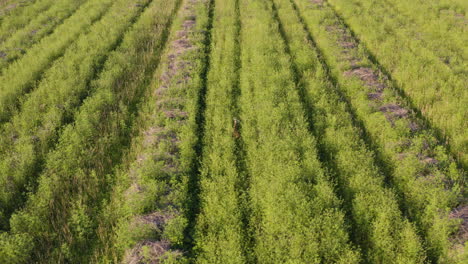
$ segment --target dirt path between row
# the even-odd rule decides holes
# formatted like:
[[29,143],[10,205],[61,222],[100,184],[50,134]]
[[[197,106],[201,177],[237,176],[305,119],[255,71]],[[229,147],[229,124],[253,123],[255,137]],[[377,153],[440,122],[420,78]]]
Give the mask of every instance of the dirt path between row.
[[[156,100],[156,115],[160,114],[171,123],[170,127],[163,125],[150,127],[143,134],[143,144],[145,149],[155,149],[149,154],[140,154],[137,158],[138,164],[142,164],[149,159],[163,162],[162,170],[168,175],[175,175],[180,174],[179,162],[180,156],[180,136],[178,132],[185,124],[190,114],[184,111],[185,99],[181,97],[173,97],[174,91],[186,88],[191,79],[192,62],[187,59],[189,53],[196,52],[198,48],[192,43],[191,36],[194,32],[197,19],[195,9],[200,0],[185,0],[179,15],[185,18],[180,29],[174,35],[168,45],[168,51],[165,56],[163,67],[160,72],[159,85],[153,92],[153,96]],[[159,263],[164,260],[169,252],[174,256],[181,256],[184,252],[173,248],[169,240],[165,239],[154,240],[148,239],[139,242],[126,254],[124,263]],[[149,226],[161,235],[169,221],[181,214],[170,202],[158,210],[146,215],[136,217],[132,223],[135,227],[143,225]],[[138,166],[130,171],[129,175],[134,181],[125,195],[130,196],[146,191],[135,180]],[[170,150],[165,153],[159,153],[157,149],[158,144],[163,144]],[[171,189],[166,195],[170,195]]]

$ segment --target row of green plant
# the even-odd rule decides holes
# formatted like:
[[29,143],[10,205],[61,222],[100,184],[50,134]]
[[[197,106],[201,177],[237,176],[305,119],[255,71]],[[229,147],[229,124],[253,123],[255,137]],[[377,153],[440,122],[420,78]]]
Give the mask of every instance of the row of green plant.
[[[437,59],[448,67],[452,69],[453,74],[458,76],[467,80],[466,74],[468,73],[467,67],[468,49],[465,44],[468,40],[468,36],[465,35],[467,21],[457,16],[465,16],[456,12],[456,5],[433,0],[427,1],[409,1],[386,0],[378,2],[379,8],[383,11],[387,25],[392,27],[392,33],[400,36],[400,38],[407,39],[412,43],[418,43],[418,48],[425,49],[424,53],[428,53],[432,52]],[[376,4],[371,3],[373,10]]]
[[7,222],[10,214],[23,205],[25,191],[34,187],[37,176],[44,164],[44,158],[56,142],[64,124],[71,122],[77,107],[82,103],[83,99],[94,92],[94,87],[89,86],[91,80],[97,76],[110,52],[119,45],[126,30],[140,13],[149,0],[140,1],[141,5],[129,7],[126,1],[122,0],[114,3],[107,14],[97,23],[90,28],[88,33],[80,36],[77,41],[73,43],[63,56],[45,73],[43,78],[35,90],[26,96],[20,112],[14,116],[9,123],[5,123],[0,138],[0,206],[2,229],[7,228]]
[[[212,2],[187,0],[182,3],[179,13],[171,29],[171,35],[157,70],[143,102],[140,106],[130,150],[125,157],[123,162],[114,173],[115,183],[109,199],[99,216],[99,239],[101,246],[95,253],[95,262],[101,263],[116,262],[156,262],[160,263],[185,262],[191,245],[193,244],[189,221],[193,218],[194,208],[197,204],[196,194],[198,177],[198,162],[200,138],[200,119],[205,81],[206,67],[210,26],[209,12]],[[165,249],[158,253],[161,246]]]
[[200,180],[200,212],[196,219],[195,238],[195,263],[249,263],[250,251],[247,225],[248,217],[248,189],[249,180],[242,166],[242,143],[238,101],[239,92],[240,44],[239,36],[240,30],[239,1],[235,0],[215,1],[211,41],[210,68],[207,78],[207,88],[203,146],[202,162]]
[[358,263],[361,258],[360,254],[350,243],[341,202],[336,195],[330,176],[318,161],[317,142],[308,129],[305,114],[295,85],[290,56],[285,51],[285,45],[274,17],[270,0],[240,0],[241,26],[241,64],[240,85],[241,89],[239,101],[240,108],[241,136],[245,145],[247,173],[250,179],[249,191],[251,212],[249,226],[252,230],[254,243],[253,252],[257,263]]
[[410,1],[387,0],[382,4],[391,12],[387,13],[393,15],[400,20],[400,25],[404,25],[405,30],[411,30],[413,35],[406,36],[421,41],[425,41],[425,45],[437,54],[439,58],[445,62],[450,67],[456,66],[455,73],[466,73],[466,65],[464,69],[462,64],[468,59],[468,48],[465,44],[468,40],[466,34],[466,25],[468,21],[463,7],[451,0],[436,0],[422,1],[424,0]]
[[[114,51],[110,53],[100,77],[91,83],[94,93],[84,101],[83,106],[76,112],[75,122],[64,127],[56,149],[47,156],[44,171],[40,176],[38,191],[30,195],[25,207],[13,216],[11,222],[11,232],[3,234],[0,244],[2,248],[0,258],[7,263],[21,263],[29,261],[63,263],[89,263],[94,254],[94,250],[100,246],[99,237],[105,235],[98,229],[102,209],[116,179],[110,176],[115,165],[119,164],[126,147],[129,143],[129,137],[139,101],[145,94],[154,69],[159,61],[158,57],[165,42],[168,24],[172,19],[177,3],[172,1],[157,0],[152,3],[125,36],[122,44]],[[119,1],[110,13],[112,23],[106,24],[106,29],[113,30],[111,26],[122,27],[141,11],[148,2],[143,2],[129,9],[126,1]],[[128,15],[122,17],[123,7]]]
[[81,0],[75,1],[73,0],[57,1],[50,9],[36,15],[34,19],[30,21],[28,25],[17,31],[9,38],[0,44],[0,52],[3,54],[0,60],[0,72],[12,62],[24,55],[28,49],[45,37],[53,32],[55,28],[72,15],[81,5],[88,0]]
[[314,45],[289,0],[273,0],[278,16],[288,49],[293,59],[298,89],[313,132],[317,138],[322,160],[337,181],[338,188],[344,201],[343,208],[348,212],[351,229],[351,237],[354,243],[359,246],[367,263],[423,263],[425,256],[421,242],[414,227],[402,216],[395,193],[385,186],[385,176],[375,160],[375,154],[366,147],[366,143],[362,138],[364,133],[353,122],[353,116],[349,111],[349,107],[341,97],[341,93],[334,86],[315,49]]
[[464,172],[459,170],[443,144],[437,140],[432,129],[422,122],[412,110],[406,99],[401,97],[392,83],[369,58],[370,54],[363,45],[357,42],[347,27],[330,6],[326,4],[311,6],[308,1],[295,0],[296,9],[313,37],[320,52],[329,66],[331,75],[343,94],[345,99],[349,100],[352,110],[365,129],[365,134],[379,157],[381,164],[386,164],[385,171],[400,200],[401,207],[410,220],[414,221],[425,241],[425,246],[429,258],[440,263],[448,262],[459,257],[456,252],[451,252],[453,247],[451,237],[461,220],[448,218],[450,211],[461,202],[465,185]]
[[[23,95],[29,92],[35,88],[36,83],[40,81],[44,74],[58,58],[62,56],[70,45],[75,42],[80,35],[86,36],[93,24],[100,19],[109,9],[113,2],[110,0],[90,0],[85,4],[70,18],[54,30],[54,33],[44,38],[38,43],[29,49],[27,54],[4,69],[0,78],[0,130],[3,123],[7,122],[18,109],[21,104],[25,100]],[[69,51],[68,53],[74,53]]]
[[8,6],[1,11],[0,12],[0,43],[5,40],[15,32],[28,24],[36,15],[49,9],[53,5],[55,1],[51,0],[26,0],[24,1],[11,1],[5,4]]
[[[346,20],[366,46],[391,75],[396,83],[425,117],[430,121],[431,125],[439,129],[441,134],[445,136],[454,154],[467,169],[468,167],[468,155],[466,151],[468,144],[468,111],[466,107],[468,103],[468,91],[465,86],[468,81],[467,66],[468,50],[465,43],[468,39],[461,29],[452,34],[447,33],[443,26],[443,19],[430,19],[430,12],[424,12],[423,27],[398,11],[392,11],[386,1],[366,0],[355,0],[351,1],[337,0],[329,1]],[[417,15],[412,12],[412,17]]]

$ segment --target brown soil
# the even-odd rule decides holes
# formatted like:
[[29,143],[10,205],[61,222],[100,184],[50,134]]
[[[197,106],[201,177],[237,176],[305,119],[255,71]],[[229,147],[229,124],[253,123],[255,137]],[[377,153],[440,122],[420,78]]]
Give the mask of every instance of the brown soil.
[[455,242],[463,245],[467,240],[468,242],[468,204],[467,204],[460,206],[452,211],[450,214],[450,218],[455,219],[460,219],[461,221],[458,232],[456,233],[454,238]]
[[2,51],[0,51],[0,59],[2,59],[7,57],[7,53]]
[[387,104],[380,107],[379,110],[384,113],[388,113],[392,115],[392,117],[400,118],[404,118],[408,116],[409,111],[406,109],[396,104]]
[[413,133],[417,132],[421,129],[420,124],[419,126],[416,122],[410,121],[408,126]]
[[379,110],[380,111],[384,114],[388,121],[393,125],[395,124],[394,122],[396,119],[407,118],[409,113],[410,112],[406,109],[396,104],[392,103],[391,104],[387,104],[380,107]]
[[136,221],[136,224],[143,224],[150,225],[154,226],[158,230],[162,232],[164,230],[164,226],[168,223],[168,221],[174,218],[174,214],[169,213],[153,212],[153,213],[146,215],[138,217]]
[[375,93],[379,94],[376,97],[380,98],[382,94],[381,93],[385,87],[386,87],[384,83],[380,80],[378,72],[370,68],[366,67],[359,67],[345,72],[344,74],[349,77],[351,76],[355,76],[365,83],[366,86],[377,89]]
[[310,0],[310,4],[311,3],[314,5],[319,6],[323,6],[324,2],[323,0]]
[[430,165],[434,165],[440,162],[436,159],[429,157],[424,157],[420,160],[425,164]]
[[123,263],[134,264],[157,264],[162,263],[167,258],[166,254],[170,252],[171,254],[176,255],[182,255],[182,252],[178,251],[174,251],[170,250],[170,245],[169,241],[164,240],[158,241],[151,241],[147,240],[139,243],[133,248],[131,252],[127,254],[123,262]]
[[180,110],[178,109],[171,109],[173,110],[168,110],[164,111],[164,112],[166,116],[167,117],[171,119],[186,119],[188,117],[188,113]]

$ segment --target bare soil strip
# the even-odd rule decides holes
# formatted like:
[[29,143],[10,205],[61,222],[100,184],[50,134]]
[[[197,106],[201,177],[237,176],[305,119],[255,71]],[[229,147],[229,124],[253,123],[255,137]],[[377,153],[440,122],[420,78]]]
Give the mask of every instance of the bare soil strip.
[[[205,34],[196,29],[197,18],[195,9],[200,2],[207,2],[204,0],[185,0],[180,14],[184,19],[178,31],[174,32],[168,45],[162,65],[158,72],[159,76],[156,88],[153,92],[152,98],[156,99],[154,113],[157,126],[151,126],[144,131],[142,137],[142,146],[143,150],[137,157],[129,172],[129,177],[134,181],[126,192],[129,201],[149,194],[145,187],[140,185],[137,174],[150,160],[162,163],[160,169],[163,174],[172,177],[165,183],[167,190],[163,196],[158,199],[158,210],[145,215],[135,217],[130,225],[136,229],[140,226],[147,226],[159,234],[164,233],[166,227],[173,219],[182,217],[186,212],[173,197],[175,192],[182,191],[169,182],[181,178],[187,171],[187,167],[181,168],[182,132],[191,126],[190,121],[196,113],[192,113],[187,107],[191,99],[183,95],[190,94],[191,84],[198,82],[198,75],[193,79],[195,63],[192,56],[197,57],[205,51],[194,43],[194,36]],[[187,253],[182,251],[179,245],[174,247],[168,239],[163,238],[141,240],[131,249],[127,251],[124,259],[124,263],[141,263],[149,260],[153,263],[159,263],[168,258],[178,258]]]

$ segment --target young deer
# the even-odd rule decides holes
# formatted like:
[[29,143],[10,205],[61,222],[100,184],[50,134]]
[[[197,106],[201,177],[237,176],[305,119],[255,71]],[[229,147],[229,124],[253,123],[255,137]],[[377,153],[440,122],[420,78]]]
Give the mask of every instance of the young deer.
[[239,125],[240,121],[238,119],[234,118],[233,121],[233,137],[237,139],[240,138]]

